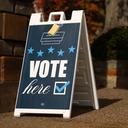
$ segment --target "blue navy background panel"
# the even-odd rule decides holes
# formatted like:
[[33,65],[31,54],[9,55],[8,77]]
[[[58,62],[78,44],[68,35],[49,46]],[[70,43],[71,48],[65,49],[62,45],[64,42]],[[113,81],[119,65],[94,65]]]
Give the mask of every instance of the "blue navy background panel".
[[[31,26],[29,27],[27,45],[25,51],[25,53],[22,73],[21,76],[21,81],[19,87],[19,91],[17,103],[16,108],[36,109],[69,109],[70,105],[71,95],[72,87],[74,72],[76,58],[76,54],[78,43],[79,31],[80,27],[80,23],[73,23],[69,24],[62,24],[58,32],[63,32],[65,33],[63,39],[60,44],[58,44],[42,45],[42,40],[41,42],[42,36],[42,35],[44,32],[48,32],[52,26],[53,25],[41,25]],[[28,94],[22,95],[22,93],[25,88],[25,87],[33,80],[29,78],[29,61],[32,60],[68,60],[68,66],[66,72],[67,75],[66,78],[57,78],[59,77],[54,78],[50,78],[50,76],[46,78],[42,79],[44,78],[37,77],[38,81],[38,85],[42,84],[43,82],[44,86],[46,85],[52,85],[52,91],[47,95],[26,95]],[[53,95],[54,89],[54,83],[57,81],[70,81],[70,85],[66,87],[66,95]],[[44,53],[45,54],[41,57],[37,57],[37,56],[36,52],[40,50],[42,50]],[[51,46],[55,48],[53,55],[48,53],[48,48],[51,47]],[[74,54],[70,54],[69,51],[69,49],[72,45],[75,49],[76,48]],[[31,46],[34,50],[34,53],[31,55],[29,55],[27,50],[30,48]],[[58,51],[61,49],[63,49],[64,53],[64,55],[62,56],[58,56],[57,50]],[[62,36],[62,34],[59,35]],[[58,73],[58,68],[57,71]]]

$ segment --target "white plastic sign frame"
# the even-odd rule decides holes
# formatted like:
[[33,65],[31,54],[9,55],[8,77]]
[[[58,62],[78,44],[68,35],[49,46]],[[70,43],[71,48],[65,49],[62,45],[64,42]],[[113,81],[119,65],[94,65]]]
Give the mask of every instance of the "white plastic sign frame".
[[[51,12],[49,16],[49,20],[47,22],[43,21],[44,22],[40,21],[42,14],[40,13],[36,13],[31,15],[30,24],[29,22],[29,27],[32,26],[45,25],[50,24],[48,25],[59,24],[69,24],[74,23],[72,24],[79,23],[80,25],[80,27],[78,31],[78,36],[76,52],[76,58],[75,62],[73,78],[72,85],[70,101],[69,109],[43,109],[29,108],[17,107],[17,104],[19,95],[20,87],[18,89],[16,104],[14,114],[15,117],[20,117],[21,114],[28,113],[45,114],[63,114],[63,117],[66,118],[70,118],[71,116],[72,107],[73,101],[73,96],[75,92],[74,93],[76,75],[77,65],[79,53],[80,40],[84,41],[83,42],[84,51],[86,51],[85,54],[87,53],[88,68],[89,80],[90,80],[89,84],[90,88],[89,87],[89,92],[91,92],[91,101],[89,105],[94,107],[94,109],[99,109],[98,101],[97,97],[95,81],[93,69],[92,63],[90,50],[88,36],[87,28],[86,23],[85,15],[83,10],[79,10],[81,11],[73,11],[72,13],[71,20],[65,20],[65,16],[64,12]],[[54,16],[57,16],[55,15],[60,15],[60,20],[56,21],[54,21]],[[23,71],[25,59],[24,57],[22,68],[22,72]],[[19,85],[19,87],[22,79],[22,73],[21,71],[21,76]],[[27,54],[27,43],[26,46],[26,50],[24,56]],[[85,104],[83,105],[88,105],[85,101]],[[28,42],[28,38],[27,36],[27,40]]]

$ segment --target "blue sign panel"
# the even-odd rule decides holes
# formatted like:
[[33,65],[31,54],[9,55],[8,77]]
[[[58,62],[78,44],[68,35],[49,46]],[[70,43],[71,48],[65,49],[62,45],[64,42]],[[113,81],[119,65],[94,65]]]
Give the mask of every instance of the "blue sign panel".
[[29,29],[27,42],[24,59],[23,66],[20,83],[19,88],[18,98],[17,101],[16,108],[39,109],[69,109],[73,84],[74,71],[78,46],[77,47],[78,40],[80,23],[69,23],[71,24],[66,24],[60,25],[59,29],[53,37],[53,35],[49,35],[48,32],[52,27],[52,25],[40,25],[30,26]]

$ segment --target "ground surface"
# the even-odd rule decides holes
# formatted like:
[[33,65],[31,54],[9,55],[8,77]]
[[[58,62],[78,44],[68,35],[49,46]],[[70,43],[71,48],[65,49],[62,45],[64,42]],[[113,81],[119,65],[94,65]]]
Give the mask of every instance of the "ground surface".
[[7,113],[0,113],[0,128],[128,128],[128,90],[118,89],[99,89],[98,92],[99,101],[100,105],[100,110],[96,111],[89,108],[81,107],[75,107],[73,108],[72,117],[71,119],[63,119],[62,116],[58,116],[54,115],[55,116],[47,115],[27,115],[20,117],[22,118],[17,118],[13,117],[13,112]]

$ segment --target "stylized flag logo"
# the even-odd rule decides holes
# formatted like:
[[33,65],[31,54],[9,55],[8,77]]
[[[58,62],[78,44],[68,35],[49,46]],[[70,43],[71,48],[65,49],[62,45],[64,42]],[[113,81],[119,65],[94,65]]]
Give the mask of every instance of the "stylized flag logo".
[[63,40],[65,33],[66,32],[59,31],[61,32],[57,32],[54,36],[50,35],[46,32],[45,32],[42,34],[40,42],[41,42],[41,45],[54,45],[61,44],[61,43]]

